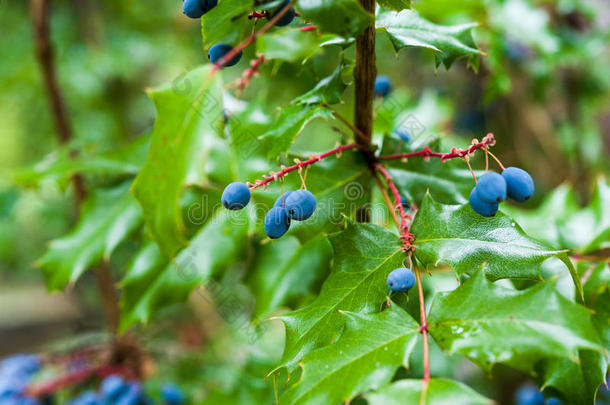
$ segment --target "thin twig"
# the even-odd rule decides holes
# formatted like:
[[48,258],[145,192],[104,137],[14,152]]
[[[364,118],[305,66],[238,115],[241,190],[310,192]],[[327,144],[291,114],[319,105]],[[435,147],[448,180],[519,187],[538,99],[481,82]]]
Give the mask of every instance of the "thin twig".
[[495,144],[494,134],[490,133],[485,136],[481,142],[474,140],[471,146],[465,150],[454,148],[448,153],[434,152],[427,146],[418,151],[412,152],[378,156],[378,160],[387,160],[406,159],[412,157],[422,157],[426,158],[433,157],[439,157],[443,162],[455,158],[462,158],[471,154],[477,150],[484,149]]

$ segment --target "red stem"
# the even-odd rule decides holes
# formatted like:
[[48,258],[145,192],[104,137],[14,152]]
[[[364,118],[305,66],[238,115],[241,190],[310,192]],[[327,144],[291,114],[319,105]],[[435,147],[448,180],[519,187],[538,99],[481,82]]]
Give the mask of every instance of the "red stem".
[[318,28],[314,25],[308,25],[300,27],[300,31],[313,31],[317,29]]
[[345,150],[361,148],[356,144],[349,144],[340,146],[321,154],[315,156],[310,159],[303,162],[300,162],[292,166],[283,168],[280,172],[275,173],[271,172],[269,177],[265,176],[263,180],[256,180],[254,184],[248,182],[247,185],[253,190],[261,186],[265,186],[272,181],[276,180],[295,170],[308,166],[314,163],[318,162],[327,157],[336,154],[340,153]]
[[250,35],[243,41],[226,54],[219,62],[215,64],[211,74],[213,74],[223,67],[223,66],[240,52],[248,46],[259,36],[263,34],[269,30],[286,12],[288,12],[293,5],[293,2],[291,2],[276,13],[260,30],[255,32]]
[[481,142],[474,140],[472,145],[465,150],[454,148],[453,147],[449,153],[443,153],[431,151],[429,147],[427,146],[418,151],[405,153],[386,155],[379,156],[377,160],[383,160],[404,159],[412,157],[422,157],[426,158],[433,157],[439,157],[443,162],[454,158],[462,158],[472,153],[477,150],[484,149],[495,144],[494,134],[490,133],[485,136]]
[[420,332],[422,333],[423,341],[423,353],[424,371],[424,375],[423,379],[425,384],[430,380],[429,350],[428,339],[428,328],[426,316],[426,311],[420,273],[418,269],[414,267],[412,263],[411,255],[410,253],[409,258],[411,263],[411,267],[415,274],[418,288],[418,292],[420,309],[420,315],[421,323]]
[[119,374],[124,371],[121,367],[103,366],[96,366],[83,368],[61,376],[53,380],[41,384],[28,387],[27,392],[28,396],[38,397],[48,395],[53,393],[60,389],[81,383],[95,376],[104,377],[113,374]]

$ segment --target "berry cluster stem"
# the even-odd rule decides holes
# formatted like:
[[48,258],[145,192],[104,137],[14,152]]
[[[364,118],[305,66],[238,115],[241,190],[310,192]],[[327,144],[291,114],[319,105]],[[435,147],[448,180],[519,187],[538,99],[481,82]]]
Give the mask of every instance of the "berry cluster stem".
[[250,62],[250,68],[246,69],[242,74],[242,77],[235,82],[237,87],[237,92],[242,92],[249,84],[253,76],[259,73],[259,69],[261,65],[265,63],[265,57],[261,54],[258,58]]
[[418,151],[403,153],[378,156],[378,160],[385,160],[406,159],[412,157],[423,157],[427,159],[431,157],[436,157],[440,158],[442,162],[455,158],[463,158],[470,155],[477,150],[486,149],[490,146],[495,145],[495,140],[493,134],[489,132],[480,142],[475,139],[470,147],[466,149],[452,148],[450,152],[446,153],[436,152],[433,151],[427,146]]
[[[420,333],[422,333],[423,341],[423,355],[424,377],[423,375],[424,384],[427,384],[430,379],[429,345],[428,342],[428,326],[426,316],[426,310],[425,305],[422,285],[420,271],[415,267],[412,264],[411,267],[415,274],[418,288],[418,292],[420,311],[420,320],[421,322]],[[410,262],[412,263],[411,253],[410,252],[409,257]]]
[[296,164],[292,166],[282,168],[282,170],[278,172],[271,172],[269,176],[264,176],[264,180],[256,180],[254,184],[248,182],[247,185],[252,190],[262,186],[265,186],[271,182],[280,178],[293,171],[303,168],[320,161],[328,156],[339,154],[345,150],[356,149],[360,148],[360,145],[353,143],[352,144],[342,145],[321,154],[315,155],[308,160]]

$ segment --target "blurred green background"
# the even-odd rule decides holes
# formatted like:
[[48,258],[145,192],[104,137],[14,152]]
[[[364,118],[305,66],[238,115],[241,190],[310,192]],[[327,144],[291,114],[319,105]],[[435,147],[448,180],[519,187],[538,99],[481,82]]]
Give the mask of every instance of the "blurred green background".
[[[566,181],[574,185],[583,204],[589,200],[596,176],[600,173],[608,174],[610,150],[610,9],[606,0],[562,1],[494,0],[478,1],[414,0],[414,8],[430,21],[447,24],[475,21],[481,25],[474,30],[477,42],[487,55],[482,57],[477,75],[461,60],[448,71],[441,67],[435,71],[431,52],[411,49],[395,54],[388,39],[379,34],[377,52],[379,73],[390,75],[400,97],[407,97],[411,111],[429,134],[464,138],[465,142],[493,131],[499,144],[493,150],[502,160],[526,169],[536,178],[538,199],[528,203],[533,208],[547,191]],[[0,309],[0,356],[20,350],[31,350],[75,332],[99,331],[101,320],[97,294],[89,274],[66,294],[46,295],[41,274],[34,266],[49,240],[64,234],[75,222],[70,186],[51,180],[27,189],[14,180],[20,168],[31,166],[57,152],[55,129],[35,56],[27,1],[0,0]],[[74,147],[86,156],[111,152],[151,129],[156,113],[144,90],[169,81],[193,67],[205,62],[199,22],[183,17],[179,0],[159,0],[154,3],[130,1],[59,0],[51,2],[51,30],[58,76],[75,133]],[[243,95],[243,99],[267,98],[268,112],[312,87],[336,65],[331,47],[306,66],[267,64]],[[321,150],[333,143],[326,137],[316,137],[316,123],[297,140],[294,150]],[[225,374],[215,372],[214,377],[226,385],[229,378],[242,378],[243,372],[216,358]],[[228,81],[238,77],[254,54],[250,50],[238,67],[227,72]],[[259,352],[253,355],[258,372],[274,362]],[[190,335],[185,325],[180,341],[201,344],[200,333]],[[121,272],[121,248],[112,259],[115,272]],[[186,380],[191,373],[176,367],[174,371]],[[240,370],[250,367],[250,363],[238,362]],[[349,117],[351,108],[348,103],[343,110]],[[169,314],[181,313],[179,309],[169,309]],[[259,383],[246,379],[245,385]],[[204,327],[215,328],[214,321]]]

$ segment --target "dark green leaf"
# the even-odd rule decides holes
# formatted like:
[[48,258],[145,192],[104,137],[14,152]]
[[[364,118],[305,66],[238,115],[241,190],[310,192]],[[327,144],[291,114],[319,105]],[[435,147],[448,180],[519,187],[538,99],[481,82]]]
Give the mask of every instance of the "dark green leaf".
[[297,104],[305,105],[326,103],[327,104],[336,104],[341,102],[341,97],[347,86],[343,81],[341,72],[344,66],[343,64],[340,64],[331,75],[321,80],[313,89],[297,98],[293,102]]
[[197,183],[202,175],[207,155],[214,144],[218,125],[222,118],[222,88],[218,74],[211,79],[212,66],[208,65],[192,71],[177,80],[173,84],[151,91],[150,95],[157,109],[157,117],[152,136],[152,144],[144,167],[136,178],[133,187],[134,195],[142,206],[149,231],[164,253],[171,258],[187,244],[180,203],[186,184]]
[[377,2],[380,6],[390,10],[399,11],[401,11],[405,9],[410,9],[411,7],[411,0],[377,0]]
[[375,20],[373,16],[365,11],[360,5],[357,0],[298,0],[297,8],[301,13],[304,19],[311,21],[314,24],[323,32],[330,32],[338,34],[344,37],[356,36]]
[[337,342],[314,351],[305,356],[300,364],[303,374],[301,380],[286,391],[280,399],[280,403],[316,405],[336,404],[351,400],[356,395],[366,390],[377,388],[390,381],[399,366],[406,366],[419,334],[418,323],[397,305],[393,305],[379,314],[361,314],[349,312],[343,312],[347,317],[345,331]]
[[331,274],[325,282],[320,293],[314,302],[305,307],[280,317],[286,325],[287,336],[282,365],[292,370],[303,356],[316,348],[329,344],[340,334],[343,328],[344,318],[338,311],[340,310],[364,313],[376,312],[380,309],[387,292],[385,281],[388,274],[405,260],[405,255],[401,250],[396,235],[378,226],[362,224],[349,221],[347,227],[343,232],[330,237],[334,252],[334,264]]
[[254,2],[251,0],[220,0],[217,5],[208,12],[202,16],[201,20],[203,40],[206,48],[218,43],[226,43],[235,46],[242,39],[246,36],[251,29],[251,24],[247,18],[249,13],[254,7]]
[[44,256],[38,260],[38,264],[42,269],[48,288],[52,290],[62,289],[69,283],[74,283],[91,266],[96,264],[103,259],[107,260],[117,246],[142,224],[142,215],[140,207],[129,192],[130,181],[119,186],[106,190],[99,190],[90,195],[83,204],[81,218],[73,231],[61,238],[53,240]]
[[602,351],[598,335],[591,321],[591,314],[586,308],[570,301],[557,292],[554,282],[541,282],[521,292],[498,286],[488,281],[483,275],[483,271],[479,271],[454,291],[436,295],[429,312],[429,329],[436,342],[444,349],[465,355],[486,370],[491,370],[494,363],[502,363],[526,372],[532,371],[536,362],[548,358],[561,358],[576,361],[577,351],[583,349]]
[[389,11],[382,12],[377,16],[376,25],[377,29],[386,31],[396,51],[406,47],[422,47],[434,51],[437,66],[442,63],[446,68],[450,67],[454,61],[460,58],[467,58],[470,64],[476,66],[476,61],[481,52],[477,47],[472,37],[471,29],[477,25],[471,23],[452,26],[441,26],[430,22],[422,18],[416,11],[404,10],[398,13]]
[[426,384],[421,380],[400,380],[373,393],[367,394],[366,397],[370,405],[401,405],[408,404],[431,405],[489,405],[494,402],[489,400],[467,386],[452,380],[437,378],[433,378]]

